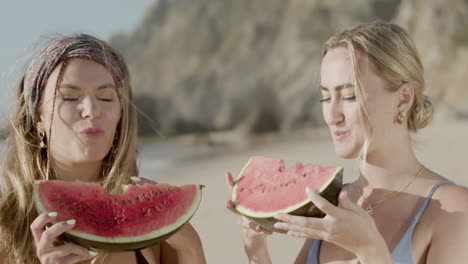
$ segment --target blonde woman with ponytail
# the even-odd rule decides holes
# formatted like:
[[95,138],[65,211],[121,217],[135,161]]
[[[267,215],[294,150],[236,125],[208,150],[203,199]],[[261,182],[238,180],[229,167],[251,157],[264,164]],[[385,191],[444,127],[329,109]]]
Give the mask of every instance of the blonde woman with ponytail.
[[77,220],[72,219],[44,228],[61,212],[50,212],[37,215],[33,205],[32,191],[35,180],[91,181],[101,183],[110,193],[120,193],[122,184],[129,184],[131,176],[137,175],[137,123],[128,70],[122,57],[104,41],[86,34],[72,34],[53,39],[33,57],[26,70],[18,87],[16,106],[16,111],[9,124],[9,135],[4,144],[0,171],[0,263],[22,264],[43,263],[177,263],[205,263],[201,242],[195,230],[188,224],[172,237],[162,244],[136,252],[126,252],[104,253],[61,240],[62,233],[73,228]]
[[[323,115],[331,133],[336,154],[341,158],[356,159],[360,174],[357,180],[345,186],[339,196],[339,206],[334,206],[313,191],[307,190],[310,200],[327,215],[322,219],[280,214],[275,217],[280,221],[274,226],[285,230],[289,236],[305,238],[305,242],[296,259],[295,264],[342,263],[384,264],[441,263],[465,263],[468,258],[468,189],[451,182],[420,162],[413,152],[411,135],[431,122],[433,110],[430,99],[424,94],[425,86],[423,67],[415,46],[404,29],[394,24],[376,21],[371,23],[357,26],[333,36],[326,42],[323,52],[320,89],[322,93]],[[245,218],[240,219],[246,253],[251,263],[271,263],[266,244],[268,232],[250,222]],[[232,187],[232,175],[227,175],[228,184]],[[228,209],[233,209],[233,203],[228,201]]]

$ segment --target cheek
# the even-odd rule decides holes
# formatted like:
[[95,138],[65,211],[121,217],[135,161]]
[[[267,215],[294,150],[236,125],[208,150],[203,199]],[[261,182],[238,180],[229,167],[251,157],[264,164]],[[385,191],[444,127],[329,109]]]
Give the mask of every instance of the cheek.
[[55,114],[53,119],[57,118],[63,122],[67,124],[70,124],[76,120],[79,119],[79,110],[78,110],[76,105],[71,103],[65,103],[61,104],[57,104]]
[[349,125],[354,125],[363,126],[364,124],[361,114],[361,111],[358,103],[352,103],[345,107],[344,111],[345,117],[345,119]]
[[122,113],[122,108],[119,102],[117,102],[107,106],[105,111],[107,114],[107,118],[109,123],[114,125],[115,127],[119,121],[120,121]]
[[372,104],[369,104],[369,117],[375,129],[386,130],[392,125],[392,121],[393,119],[391,110],[391,106],[388,105],[388,102],[382,101],[380,102],[378,101]]

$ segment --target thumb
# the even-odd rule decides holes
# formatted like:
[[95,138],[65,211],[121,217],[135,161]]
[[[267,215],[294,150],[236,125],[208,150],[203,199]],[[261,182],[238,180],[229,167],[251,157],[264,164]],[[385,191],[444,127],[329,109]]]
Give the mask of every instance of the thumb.
[[234,180],[232,174],[229,172],[227,172],[226,175],[226,182],[229,192],[232,192],[232,189],[234,185]]

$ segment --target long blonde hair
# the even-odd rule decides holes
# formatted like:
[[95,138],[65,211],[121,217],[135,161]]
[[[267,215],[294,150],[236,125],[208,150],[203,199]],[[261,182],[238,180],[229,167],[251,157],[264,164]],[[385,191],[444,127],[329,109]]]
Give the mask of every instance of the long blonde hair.
[[322,56],[325,56],[329,50],[338,47],[345,47],[348,49],[354,70],[354,87],[357,100],[360,106],[361,115],[365,125],[367,134],[365,142],[360,156],[365,160],[370,142],[370,138],[373,131],[369,116],[365,91],[358,62],[358,52],[366,57],[374,67],[374,72],[386,82],[386,88],[391,91],[396,91],[404,84],[411,84],[414,88],[414,100],[407,117],[406,124],[410,132],[415,132],[419,129],[423,128],[432,121],[433,111],[433,107],[429,97],[423,94],[425,87],[424,72],[422,63],[416,48],[408,33],[401,27],[395,24],[378,21],[373,22],[356,26],[351,28],[331,37],[324,46]]
[[[34,208],[32,193],[35,180],[56,179],[53,169],[48,169],[48,149],[39,148],[41,140],[34,119],[31,115],[25,93],[30,88],[25,80],[27,72],[23,75],[18,87],[17,99],[14,116],[9,120],[9,135],[5,141],[0,168],[0,248],[7,256],[11,263],[39,263],[35,250],[33,239],[29,227],[33,220],[38,216]],[[105,53],[111,51],[113,56],[105,57],[118,65],[121,76],[121,84],[118,88],[122,109],[122,115],[116,129],[116,137],[110,151],[104,159],[101,167],[100,182],[106,190],[112,193],[121,192],[121,186],[129,182],[130,177],[138,173],[136,164],[137,154],[136,150],[137,142],[137,122],[136,115],[128,70],[123,58],[105,42],[92,36],[81,34],[72,34],[59,37],[65,40],[83,36],[99,44],[99,52]],[[30,63],[38,59],[53,60],[43,52],[38,52]],[[66,66],[67,56],[61,56],[62,63],[60,71],[62,74]],[[43,50],[57,44],[57,38],[53,38]],[[104,255],[95,261],[101,263],[105,261],[106,256]],[[113,74],[113,69],[103,64]],[[61,80],[60,73],[57,85]],[[88,44],[85,40],[84,45]]]

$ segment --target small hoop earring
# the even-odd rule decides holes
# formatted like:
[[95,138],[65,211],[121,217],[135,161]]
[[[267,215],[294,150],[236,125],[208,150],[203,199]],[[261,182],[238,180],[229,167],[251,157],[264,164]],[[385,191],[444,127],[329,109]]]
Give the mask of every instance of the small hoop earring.
[[45,133],[44,131],[40,131],[39,134],[40,139],[40,143],[39,145],[41,149],[46,149],[47,147],[47,145],[45,143]]

